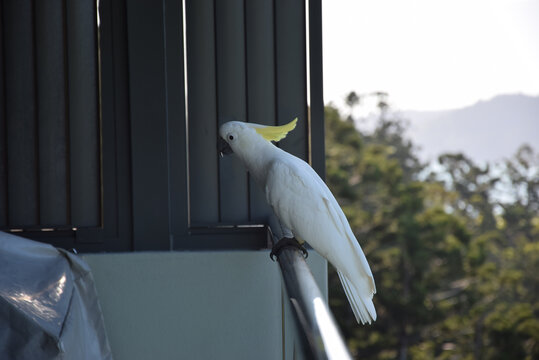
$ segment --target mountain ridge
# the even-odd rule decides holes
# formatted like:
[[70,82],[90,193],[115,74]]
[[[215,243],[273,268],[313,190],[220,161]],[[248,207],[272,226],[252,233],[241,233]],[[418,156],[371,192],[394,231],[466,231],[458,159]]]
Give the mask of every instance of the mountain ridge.
[[428,161],[435,160],[440,154],[448,152],[462,152],[478,163],[499,161],[510,157],[525,143],[531,145],[534,150],[539,150],[539,96],[532,96],[521,94],[502,94],[487,100],[482,100],[473,105],[458,109],[437,111],[400,111],[400,116],[408,120],[410,124],[406,135],[421,149],[417,152],[421,160]]

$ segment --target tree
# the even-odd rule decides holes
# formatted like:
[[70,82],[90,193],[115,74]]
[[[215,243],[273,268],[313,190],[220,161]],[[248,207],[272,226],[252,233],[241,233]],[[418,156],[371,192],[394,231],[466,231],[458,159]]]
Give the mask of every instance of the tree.
[[[378,291],[374,299],[379,318],[373,325],[360,327],[356,324],[335,272],[330,270],[330,303],[347,339],[352,352],[362,359],[471,359],[534,358],[539,356],[539,300],[539,246],[537,240],[539,236],[539,159],[530,147],[523,147],[514,158],[497,167],[479,167],[463,154],[445,154],[439,158],[442,171],[422,179],[420,175],[424,168],[415,155],[413,143],[403,137],[405,122],[390,113],[385,97],[377,126],[373,132],[367,134],[356,129],[352,121],[346,121],[334,106],[326,106],[326,146],[327,182],[342,206],[372,268]],[[502,200],[495,193],[503,190],[510,193]]]
[[[349,339],[352,350],[362,358],[377,358],[381,356],[406,358],[410,347],[420,338],[424,327],[436,321],[441,315],[436,306],[424,307],[433,293],[441,291],[460,276],[460,256],[457,248],[453,243],[466,243],[469,237],[460,221],[438,208],[425,208],[426,185],[416,180],[417,173],[422,169],[410,143],[402,138],[402,123],[382,119],[372,135],[363,135],[348,122],[341,120],[338,110],[332,107],[326,107],[327,157],[327,181],[342,205],[354,231],[359,239],[370,262],[377,283],[378,293],[375,299],[380,319],[372,326],[367,328],[358,328],[346,303],[336,275],[332,273],[330,281],[331,290],[340,294],[332,299],[334,310],[345,325],[345,332]],[[448,252],[455,255],[450,259],[455,272],[436,266]]]

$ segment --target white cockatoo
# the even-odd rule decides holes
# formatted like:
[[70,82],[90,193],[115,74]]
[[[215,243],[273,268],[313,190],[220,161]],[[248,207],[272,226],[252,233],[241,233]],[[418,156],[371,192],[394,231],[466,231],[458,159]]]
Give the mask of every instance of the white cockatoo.
[[376,312],[372,299],[376,291],[374,279],[365,255],[356,239],[344,214],[334,197],[324,182],[309,164],[275,146],[272,142],[281,140],[296,126],[297,118],[290,123],[280,126],[270,126],[234,121],[223,124],[219,130],[220,137],[228,144],[227,149],[237,155],[251,175],[264,191],[268,202],[283,225],[290,230],[299,242],[305,241],[336,268],[341,282],[357,321],[363,323],[370,323],[376,319]]

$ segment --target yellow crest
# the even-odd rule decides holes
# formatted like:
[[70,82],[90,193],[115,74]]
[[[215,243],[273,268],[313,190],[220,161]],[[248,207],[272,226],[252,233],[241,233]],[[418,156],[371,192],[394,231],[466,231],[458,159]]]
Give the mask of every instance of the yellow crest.
[[277,142],[286,137],[287,134],[295,128],[298,119],[296,118],[287,124],[279,126],[265,126],[255,127],[255,131],[268,141],[273,141]]

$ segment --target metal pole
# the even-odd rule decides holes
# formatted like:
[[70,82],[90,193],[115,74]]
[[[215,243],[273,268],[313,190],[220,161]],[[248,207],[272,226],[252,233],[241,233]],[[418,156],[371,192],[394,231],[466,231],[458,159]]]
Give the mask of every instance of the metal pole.
[[[349,352],[328,307],[300,250],[292,246],[285,246],[280,252],[277,258],[292,307],[296,313],[298,322],[305,336],[315,359],[351,359]],[[274,215],[269,221],[270,228],[274,244],[279,240],[285,237],[290,237],[290,231],[282,226]]]

